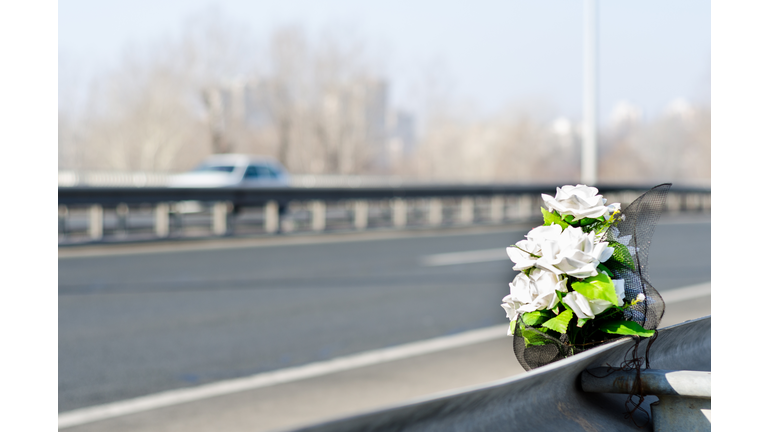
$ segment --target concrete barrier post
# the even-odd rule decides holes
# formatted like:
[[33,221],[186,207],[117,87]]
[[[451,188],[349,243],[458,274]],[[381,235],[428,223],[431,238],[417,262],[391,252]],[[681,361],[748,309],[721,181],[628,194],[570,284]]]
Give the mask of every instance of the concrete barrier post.
[[312,223],[312,230],[317,231],[321,231],[325,230],[326,224],[326,205],[324,201],[316,200],[311,203]]
[[170,207],[169,203],[164,202],[162,203],[158,203],[155,207],[155,225],[154,227],[155,235],[160,238],[164,238],[169,236],[170,226],[170,220],[169,215],[170,211]]
[[279,210],[277,201],[272,200],[267,202],[264,208],[264,228],[267,233],[274,233],[278,232],[280,225]]
[[367,228],[368,222],[368,201],[364,200],[357,200],[354,204],[354,224],[355,228],[359,230],[363,230]]
[[496,195],[491,198],[490,209],[490,217],[491,221],[495,223],[499,223],[503,221],[504,217],[504,196],[500,195]]
[[98,204],[94,204],[90,206],[89,215],[89,236],[91,240],[101,240],[103,237],[103,207]]
[[429,202],[429,208],[428,221],[431,226],[438,226],[442,225],[443,216],[442,199],[440,198],[431,198]]
[[228,204],[225,202],[217,202],[213,205],[212,218],[212,229],[214,234],[220,236],[226,234],[227,230],[227,222]]
[[392,202],[392,214],[393,226],[398,228],[406,226],[407,222],[407,204],[405,200],[401,198],[395,198]]

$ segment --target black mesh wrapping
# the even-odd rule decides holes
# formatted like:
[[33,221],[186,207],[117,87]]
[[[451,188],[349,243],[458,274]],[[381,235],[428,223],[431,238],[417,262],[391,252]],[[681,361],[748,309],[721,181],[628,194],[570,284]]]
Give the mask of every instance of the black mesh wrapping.
[[[649,281],[648,270],[648,258],[653,234],[671,184],[663,184],[653,188],[642,195],[626,207],[622,206],[621,217],[608,232],[606,241],[626,243],[632,259],[632,266],[610,260],[605,263],[614,274],[614,279],[625,279],[625,302],[629,303],[641,293],[645,295],[645,300],[626,309],[624,319],[634,321],[649,330],[656,330],[663,316],[665,308],[663,299]],[[534,369],[621,337],[602,333],[599,340],[582,341],[583,343],[570,344],[565,334],[558,338],[541,332],[531,327],[526,327],[522,319],[517,319],[513,334],[513,347],[518,361],[526,371]],[[529,340],[532,331],[543,344],[526,346],[522,331],[528,332]],[[591,324],[591,319],[584,327]]]

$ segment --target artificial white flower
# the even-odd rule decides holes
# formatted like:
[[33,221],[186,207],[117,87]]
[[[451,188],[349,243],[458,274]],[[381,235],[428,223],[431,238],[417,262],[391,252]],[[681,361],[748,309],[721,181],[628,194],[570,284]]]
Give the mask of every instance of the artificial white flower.
[[594,319],[596,315],[600,314],[611,306],[611,302],[600,299],[589,299],[577,291],[567,293],[562,299],[563,303],[570,307],[572,309],[579,319],[589,318],[590,319]]
[[618,306],[620,307],[624,305],[625,295],[625,281],[622,279],[612,279],[612,283],[613,283],[618,300]]
[[526,239],[519,241],[515,245],[507,248],[507,253],[509,257],[515,264],[512,270],[521,271],[532,267],[536,264],[536,260],[541,256],[541,244],[547,241],[555,241],[562,232],[562,228],[556,225],[550,226],[540,226],[533,229],[526,235]]
[[[612,303],[606,300],[600,299],[591,299],[578,292],[574,291],[569,293],[564,296],[562,301],[572,309],[578,318],[588,318],[593,319],[597,315],[601,313],[610,307]],[[622,279],[613,279],[612,281],[618,301],[619,308],[624,305],[625,294],[624,289],[625,281]]]
[[596,241],[594,232],[585,233],[579,228],[569,226],[564,230],[557,225],[551,225],[562,232],[554,239],[545,239],[541,245],[541,257],[536,260],[536,267],[547,269],[558,275],[563,274],[578,278],[583,278],[598,275],[597,265],[609,259],[613,253],[613,248],[608,246],[607,242]]
[[542,193],[542,197],[550,212],[554,209],[562,216],[573,215],[575,220],[579,220],[585,218],[598,218],[604,215],[609,215],[620,208],[620,204],[612,204],[606,208],[605,203],[608,201],[598,194],[598,189],[580,184],[575,186],[567,185],[558,188],[555,197]]
[[559,302],[555,291],[567,292],[566,280],[559,277],[551,272],[536,268],[531,271],[529,276],[524,273],[519,273],[510,285],[510,294],[504,297],[502,306],[507,312],[507,317],[512,321],[517,319],[518,315],[525,312],[531,312],[537,310],[551,309]]

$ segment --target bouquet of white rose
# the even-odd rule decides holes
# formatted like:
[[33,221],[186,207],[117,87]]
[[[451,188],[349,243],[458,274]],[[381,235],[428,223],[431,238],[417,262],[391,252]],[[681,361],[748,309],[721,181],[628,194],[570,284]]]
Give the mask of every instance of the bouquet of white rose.
[[618,203],[608,205],[596,188],[583,185],[558,187],[555,197],[541,194],[547,208],[541,208],[545,224],[531,230],[524,239],[507,248],[508,257],[515,263],[513,270],[521,271],[510,284],[510,294],[503,298],[502,306],[510,320],[509,335],[514,336],[514,349],[519,362],[527,370],[542,366],[622,336],[652,337],[664,312],[664,301],[647,280],[647,260],[651,237],[671,184],[664,184],[652,188],[624,209]]

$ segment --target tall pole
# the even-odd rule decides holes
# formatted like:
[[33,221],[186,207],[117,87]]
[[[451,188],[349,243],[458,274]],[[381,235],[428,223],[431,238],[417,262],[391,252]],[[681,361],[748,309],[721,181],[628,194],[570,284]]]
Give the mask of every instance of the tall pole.
[[583,111],[581,169],[581,184],[592,185],[597,184],[597,0],[584,0],[584,34],[583,57]]

